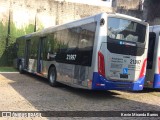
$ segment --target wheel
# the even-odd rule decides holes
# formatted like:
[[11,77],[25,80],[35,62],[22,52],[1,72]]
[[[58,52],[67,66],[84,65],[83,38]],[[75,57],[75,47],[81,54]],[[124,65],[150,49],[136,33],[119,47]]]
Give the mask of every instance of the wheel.
[[20,62],[18,68],[20,74],[23,74],[24,73],[23,69],[22,62]]
[[55,67],[51,67],[49,70],[48,79],[51,86],[53,87],[57,86],[57,80],[56,82],[57,76],[56,68]]

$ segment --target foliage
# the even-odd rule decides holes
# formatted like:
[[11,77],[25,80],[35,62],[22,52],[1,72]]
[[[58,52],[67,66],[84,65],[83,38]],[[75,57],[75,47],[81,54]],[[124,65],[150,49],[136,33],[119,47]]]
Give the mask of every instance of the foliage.
[[6,24],[5,26],[1,21],[0,24],[0,65],[3,65],[1,64],[5,65],[6,57],[5,51],[6,43],[7,33],[8,29]]
[[16,69],[12,67],[0,67],[0,72],[17,72],[17,69]]
[[[0,66],[11,66],[13,62],[13,60],[15,57],[15,53],[14,44],[16,40],[16,38],[30,33],[34,32],[34,27],[36,27],[32,24],[29,24],[29,25],[25,27],[20,29],[16,28],[16,26],[12,21],[9,25],[9,28],[7,24],[5,25],[4,26],[2,22],[0,22]],[[6,43],[7,39],[8,41],[8,46]],[[8,28],[10,29],[8,32]]]

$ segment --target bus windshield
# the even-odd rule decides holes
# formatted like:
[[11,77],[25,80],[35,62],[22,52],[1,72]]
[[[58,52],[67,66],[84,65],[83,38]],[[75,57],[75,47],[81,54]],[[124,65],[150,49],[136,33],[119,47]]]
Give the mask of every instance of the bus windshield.
[[127,41],[136,42],[144,43],[145,41],[146,26],[133,21],[128,20],[120,18],[109,17],[108,20],[108,30],[107,34],[108,33],[107,37],[108,37],[115,40],[123,40]]

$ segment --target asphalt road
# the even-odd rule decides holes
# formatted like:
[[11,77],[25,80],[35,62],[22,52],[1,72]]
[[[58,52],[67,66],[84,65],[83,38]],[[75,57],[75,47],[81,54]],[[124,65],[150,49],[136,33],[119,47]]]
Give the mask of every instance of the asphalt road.
[[[26,73],[27,74],[11,73],[1,73],[0,76],[0,111],[160,111],[160,90],[146,89],[140,92],[116,91],[92,91],[72,88],[64,85],[60,85],[59,87],[53,87],[49,86],[48,82],[46,79],[38,77],[34,75]],[[90,119],[92,118],[74,117],[69,118],[64,118],[67,119]],[[44,117],[40,119],[63,119],[63,117],[59,118],[44,118]],[[129,118],[121,118],[111,117],[108,119],[127,119]],[[151,117],[148,119],[156,119],[160,119],[160,117]],[[138,119],[146,119],[146,117],[135,117]],[[92,119],[107,119],[105,118],[100,118],[94,117]]]

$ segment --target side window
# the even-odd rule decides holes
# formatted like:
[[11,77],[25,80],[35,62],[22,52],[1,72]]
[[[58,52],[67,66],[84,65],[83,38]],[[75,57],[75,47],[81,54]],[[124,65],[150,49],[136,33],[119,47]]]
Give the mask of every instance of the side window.
[[69,40],[68,45],[69,50],[70,49],[77,48],[78,46],[78,33],[79,35],[78,30],[77,28],[70,28],[68,34],[68,42]]
[[46,49],[47,53],[54,54],[56,51],[57,53],[57,51],[59,48],[58,39],[56,35],[56,33],[51,33],[53,34],[48,35],[46,42]]
[[[52,44],[51,41],[48,41],[49,51],[54,51],[55,53],[55,60],[58,62],[72,64],[79,65],[90,66],[92,62],[92,56],[94,40],[95,36],[96,26],[96,22],[92,22],[94,23],[83,24],[83,25],[70,28],[61,30],[54,33],[54,35],[50,36],[50,37],[52,41]],[[50,46],[55,45],[52,47]]]
[[45,43],[45,47],[46,57],[48,60],[55,55],[59,47],[58,43],[57,42],[55,37],[55,33],[50,34],[48,35],[46,40]]
[[67,36],[68,32],[67,34],[66,30],[60,30],[62,31],[58,31],[48,35],[46,42],[46,47],[47,55],[47,59],[48,57],[49,59],[48,54],[50,54],[50,56],[55,57],[56,54],[61,52],[66,51],[66,49],[68,46]]
[[54,50],[57,52],[61,52],[61,49],[63,45],[62,41],[63,35],[61,31],[58,31],[54,33],[54,42],[55,46],[54,44]]
[[91,66],[92,60],[93,48],[95,35],[96,27],[96,22],[92,23],[85,24],[80,26],[80,30],[78,42],[78,46],[77,59],[77,63],[78,65]]
[[95,34],[96,27],[96,23],[90,23],[86,25],[82,25],[81,27],[81,31],[79,35],[79,41],[78,44],[79,42],[78,47],[81,48],[86,48],[93,47]]
[[68,29],[63,30],[59,31],[61,34],[61,38],[59,42],[60,46],[60,52],[65,52],[67,50],[69,42],[68,35],[69,31],[68,33]]

